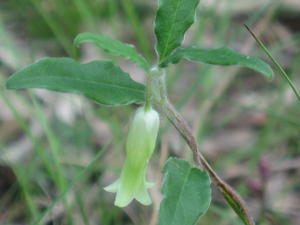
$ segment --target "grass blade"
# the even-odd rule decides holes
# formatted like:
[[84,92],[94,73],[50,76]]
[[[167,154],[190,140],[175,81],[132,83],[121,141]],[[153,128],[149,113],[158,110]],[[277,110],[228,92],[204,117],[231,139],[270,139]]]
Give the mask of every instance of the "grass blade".
[[271,60],[279,71],[280,73],[288,83],[292,89],[294,93],[299,101],[300,103],[300,95],[292,81],[282,67],[278,62],[267,48],[263,43],[254,33],[245,23],[244,25],[249,32],[253,37],[258,44]]
[[74,180],[60,195],[56,200],[52,202],[52,203],[46,210],[32,225],[38,225],[42,224],[43,219],[53,210],[56,205],[64,199],[64,198],[75,186],[77,184],[90,173],[92,169],[97,165],[98,161],[102,156],[108,148],[109,144],[103,148],[101,152],[100,150],[95,157],[94,160],[92,160],[86,168],[82,170],[79,174]]

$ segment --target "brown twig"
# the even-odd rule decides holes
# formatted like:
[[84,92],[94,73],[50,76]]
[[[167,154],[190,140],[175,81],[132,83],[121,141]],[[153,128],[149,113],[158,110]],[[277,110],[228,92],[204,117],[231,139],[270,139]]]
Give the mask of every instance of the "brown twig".
[[[218,90],[212,94],[214,95],[204,102],[201,108],[199,119],[195,121],[195,125],[193,130],[188,126],[184,118],[179,114],[168,100],[164,82],[164,73],[153,82],[157,82],[154,86],[158,85],[158,98],[154,98],[154,102],[157,107],[170,121],[178,131],[185,140],[192,152],[195,163],[209,173],[211,178],[213,182],[218,188],[225,199],[228,203],[242,220],[245,224],[250,225],[255,225],[254,221],[251,216],[244,201],[240,196],[233,188],[220,178],[210,165],[202,154],[196,140],[195,136],[200,127],[201,121],[207,114],[211,108],[213,104],[226,89],[237,73],[238,69],[234,69],[234,73],[232,70],[230,76],[226,76],[227,78],[220,83],[220,87],[215,89]],[[265,27],[272,16],[275,7],[272,7],[267,15],[257,28],[258,30],[262,31]],[[249,40],[248,43],[243,50],[243,52],[249,51],[253,46],[255,42],[253,40]]]
[[212,168],[205,158],[201,153],[196,141],[195,136],[193,135],[191,130],[187,124],[184,119],[174,108],[168,101],[163,108],[164,113],[170,121],[180,133],[185,140],[192,151],[194,159],[197,165],[202,167],[203,169],[209,173],[214,183],[218,188],[223,196],[243,221],[247,221],[248,225],[253,225],[255,224],[253,220],[250,215],[245,203],[243,200],[235,190],[218,176],[218,175]]
[[158,80],[158,91],[160,95],[159,99],[153,99],[156,106],[170,121],[185,140],[188,145],[192,151],[194,160],[197,165],[207,171],[212,179],[213,182],[218,188],[225,199],[243,221],[248,225],[255,225],[253,220],[249,213],[245,203],[238,193],[231,188],[227,183],[222,180],[212,168],[207,161],[200,151],[199,147],[190,127],[187,124],[185,120],[182,115],[177,112],[168,100],[164,80],[165,75],[163,73]]

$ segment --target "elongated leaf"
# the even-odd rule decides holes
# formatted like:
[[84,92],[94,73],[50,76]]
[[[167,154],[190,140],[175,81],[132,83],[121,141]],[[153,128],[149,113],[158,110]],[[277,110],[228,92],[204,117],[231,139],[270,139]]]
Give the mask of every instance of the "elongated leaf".
[[145,58],[138,53],[133,45],[123,43],[119,41],[111,39],[110,37],[103,35],[99,34],[87,33],[81,33],[75,38],[74,43],[77,47],[78,46],[83,43],[93,43],[97,45],[97,46],[114,55],[121,56],[137,64],[147,71],[150,67],[148,63]]
[[190,47],[186,48],[180,48],[164,62],[163,61],[162,66],[166,66],[169,63],[178,63],[183,57],[189,60],[201,62],[210,64],[227,66],[232,65],[240,65],[252,69],[261,73],[270,79],[273,77],[273,72],[270,66],[259,58],[244,55],[234,50],[229,48],[207,49],[203,49],[195,47]]
[[33,88],[43,88],[56,91],[75,93],[81,94],[101,104],[108,105],[121,105],[140,102],[144,102],[144,87],[143,85],[132,80],[127,73],[123,72],[120,68],[108,61],[96,61],[86,64],[80,64],[69,58],[45,58],[15,73],[6,83],[6,87],[10,89]]
[[211,201],[211,194],[210,179],[207,173],[196,168],[192,168],[189,163],[183,160],[174,158],[170,158],[167,163],[164,169],[164,181],[162,189],[162,192],[165,196],[160,205],[159,218],[159,225],[194,225],[207,210]]
[[195,15],[195,11],[198,4],[200,0],[159,0],[159,8],[157,12],[155,24],[155,32],[157,39],[157,49],[161,62],[172,53],[173,50],[181,45],[185,33],[190,26],[194,23]]

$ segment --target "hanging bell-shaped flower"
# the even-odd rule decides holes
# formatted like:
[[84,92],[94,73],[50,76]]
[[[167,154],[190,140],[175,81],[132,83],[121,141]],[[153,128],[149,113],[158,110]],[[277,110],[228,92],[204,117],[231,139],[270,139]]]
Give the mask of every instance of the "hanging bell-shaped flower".
[[159,114],[151,108],[147,109],[144,107],[140,107],[137,111],[130,126],[126,146],[126,159],[119,179],[112,184],[104,188],[107,191],[116,193],[115,205],[121,207],[125,207],[134,199],[145,205],[151,204],[152,202],[147,189],[153,185],[146,181],[146,172],[149,160],[154,150],[159,127]]

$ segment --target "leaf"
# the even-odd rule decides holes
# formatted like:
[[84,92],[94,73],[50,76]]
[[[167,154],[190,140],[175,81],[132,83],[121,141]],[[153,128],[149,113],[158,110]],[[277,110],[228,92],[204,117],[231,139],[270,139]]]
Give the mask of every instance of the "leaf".
[[207,210],[211,201],[211,194],[210,179],[207,173],[196,168],[192,168],[186,161],[175,158],[169,158],[164,169],[164,180],[162,188],[162,192],[165,196],[161,203],[159,213],[159,225],[194,225]]
[[196,8],[200,0],[159,0],[159,8],[156,15],[155,26],[155,32],[157,39],[157,49],[159,56],[161,62],[172,53],[173,50],[181,45],[184,35],[187,30],[194,22],[195,18],[195,14]]
[[244,55],[232,49],[228,48],[209,49],[205,49],[194,47],[189,47],[185,48],[180,48],[164,62],[162,63],[162,67],[166,66],[169,63],[177,64],[181,59],[181,58],[185,58],[189,60],[201,62],[209,64],[228,66],[231,65],[240,65],[252,69],[261,73],[270,79],[273,77],[273,72],[270,66],[259,58]]
[[46,58],[32,64],[25,68],[17,72],[7,81],[6,86],[9,89],[34,88],[43,88],[55,91],[66,92],[81,94],[101,104],[114,106],[135,103],[139,103],[144,101],[144,85],[143,85],[132,80],[127,73],[123,72],[120,68],[116,66],[109,61],[96,61],[86,64],[80,64],[69,58]]
[[99,47],[112,54],[117,56],[121,56],[137,64],[147,71],[150,67],[148,63],[145,58],[138,53],[133,45],[123,43],[119,41],[111,39],[110,37],[103,35],[99,34],[87,33],[82,33],[78,35],[77,35],[74,41],[74,45],[78,46],[83,43],[93,43],[97,45]]

